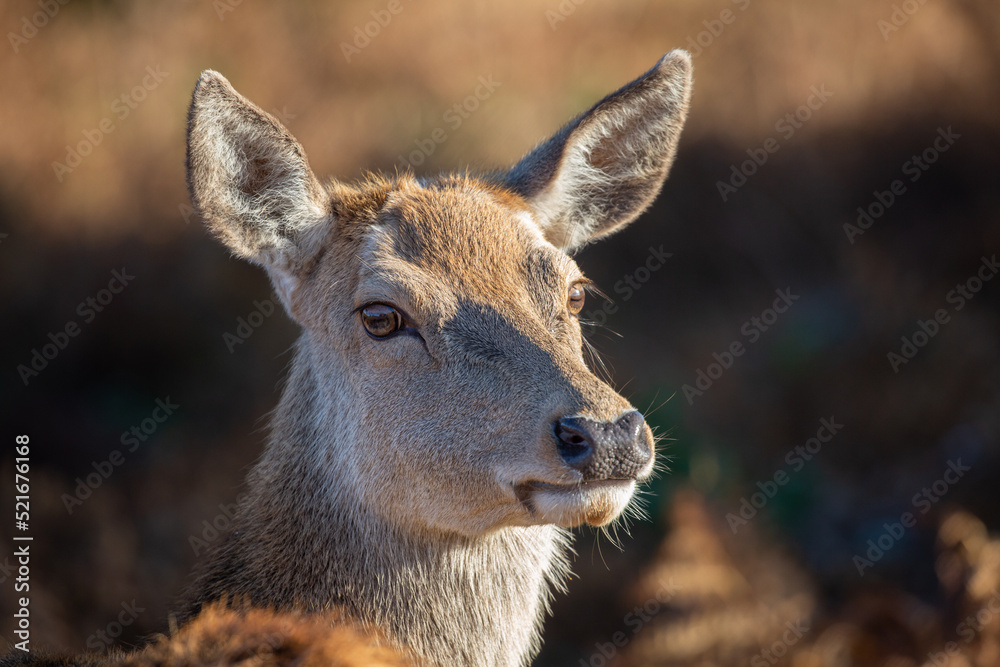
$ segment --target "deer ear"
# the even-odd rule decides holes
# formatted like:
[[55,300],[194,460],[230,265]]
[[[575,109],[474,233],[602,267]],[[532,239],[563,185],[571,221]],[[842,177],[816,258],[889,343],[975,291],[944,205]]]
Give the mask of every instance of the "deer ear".
[[329,197],[312,172],[301,146],[281,123],[239,94],[221,74],[209,70],[202,73],[194,92],[188,119],[187,146],[187,180],[194,206],[213,234],[236,254],[266,267],[285,305],[292,313],[293,293],[304,267],[319,249],[331,218]]
[[666,55],[647,73],[602,100],[534,149],[505,175],[506,185],[522,195],[530,204],[546,238],[557,247],[569,252],[616,231],[636,218],[653,200],[658,193],[672,163],[689,104],[692,70],[690,56],[684,50],[675,50]]

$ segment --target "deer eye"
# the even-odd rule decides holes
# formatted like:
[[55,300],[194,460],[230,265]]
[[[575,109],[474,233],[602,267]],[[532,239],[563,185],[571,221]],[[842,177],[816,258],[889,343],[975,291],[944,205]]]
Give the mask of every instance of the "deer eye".
[[570,286],[567,299],[567,307],[570,313],[577,316],[583,309],[585,301],[585,291],[584,284],[580,282],[576,282]]
[[374,303],[363,307],[360,311],[361,320],[368,334],[375,338],[387,338],[404,327],[404,319],[401,313],[391,306],[381,303]]

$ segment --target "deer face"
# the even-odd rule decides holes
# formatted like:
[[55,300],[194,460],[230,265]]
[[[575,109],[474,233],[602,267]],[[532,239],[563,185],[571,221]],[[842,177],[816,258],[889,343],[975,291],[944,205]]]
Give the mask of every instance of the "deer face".
[[[410,182],[391,191],[374,221],[365,227],[359,247],[355,287],[329,309],[344,337],[335,342],[351,377],[360,420],[354,455],[361,466],[371,505],[388,509],[402,523],[461,532],[476,532],[503,525],[607,523],[627,504],[636,480],[648,474],[653,463],[651,435],[642,420],[618,394],[588,371],[583,359],[579,312],[587,279],[572,260],[543,237],[530,213],[478,181],[462,178],[421,185]],[[600,426],[625,418],[628,423],[607,434]]]
[[188,171],[193,199],[212,231],[236,252],[266,267],[288,312],[304,329],[297,363],[305,363],[316,387],[311,465],[328,466],[331,485],[405,530],[476,535],[502,526],[607,524],[621,513],[654,464],[653,438],[640,413],[586,367],[579,317],[589,282],[568,253],[629,223],[652,201],[667,173],[687,107],[691,65],[685,53],[670,53],[644,76],[601,101],[505,173],[484,177],[370,179],[360,184],[319,186],[299,145],[278,122],[242,97],[218,73],[204,73],[194,94],[189,131]]

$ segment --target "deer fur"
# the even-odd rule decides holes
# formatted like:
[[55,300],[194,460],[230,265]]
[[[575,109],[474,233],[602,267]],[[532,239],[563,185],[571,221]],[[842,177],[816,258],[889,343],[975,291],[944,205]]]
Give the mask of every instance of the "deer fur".
[[[690,101],[691,63],[687,52],[673,50],[643,75],[581,114],[507,171],[481,175],[370,177],[354,185],[316,180],[301,146],[279,122],[237,93],[222,75],[206,70],[196,86],[189,114],[187,169],[192,200],[211,231],[236,255],[265,267],[287,312],[303,328],[264,454],[252,471],[230,535],[200,569],[177,633],[133,654],[61,658],[9,653],[0,665],[304,665],[323,664],[519,666],[527,664],[540,648],[540,625],[568,573],[569,527],[607,525],[622,513],[653,466],[653,434],[627,401],[586,367],[579,314],[587,280],[569,254],[633,221],[655,198],[671,165]],[[399,313],[400,329],[385,337],[369,335],[373,309]],[[259,608],[228,609],[222,600],[244,600]]]
[[87,653],[75,656],[56,656],[16,651],[0,658],[0,667],[16,667],[28,665],[35,667],[361,667],[406,667],[414,663],[392,649],[380,644],[384,641],[373,631],[360,628],[337,613],[308,615],[293,611],[276,612],[268,609],[238,607],[233,609],[219,601],[206,606],[195,620],[169,636],[159,636],[146,648],[132,652],[114,649],[107,654]]
[[[335,608],[384,630],[394,644],[428,665],[525,665],[539,651],[540,624],[567,574],[568,527],[607,524],[621,514],[653,462],[627,479],[586,481],[560,457],[552,425],[569,414],[610,426],[634,408],[586,366],[579,318],[567,309],[567,291],[587,282],[569,254],[633,221],[657,195],[672,162],[690,98],[691,63],[685,51],[667,54],[648,72],[574,119],[508,171],[482,175],[369,177],[360,183],[318,182],[302,148],[283,125],[243,97],[218,72],[203,72],[193,95],[188,127],[188,179],[193,202],[209,228],[233,253],[265,268],[283,304],[302,331],[265,452],[248,477],[248,497],[238,510],[233,532],[200,571],[186,613],[192,617],[203,603],[229,596],[243,597],[258,605],[318,611]],[[366,304],[387,304],[405,317],[406,329],[384,340],[368,335],[362,323]],[[650,428],[642,423],[639,437],[652,444]]]

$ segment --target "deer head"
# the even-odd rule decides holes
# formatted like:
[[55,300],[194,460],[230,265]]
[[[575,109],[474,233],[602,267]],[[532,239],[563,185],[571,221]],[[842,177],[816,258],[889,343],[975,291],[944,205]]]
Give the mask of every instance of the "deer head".
[[[688,105],[691,69],[688,54],[677,50],[663,57],[650,71],[574,119],[508,171],[485,176],[373,177],[354,185],[318,182],[300,145],[278,121],[243,97],[218,72],[206,71],[199,80],[189,115],[188,178],[193,201],[210,229],[234,253],[266,268],[289,315],[303,327],[295,361],[309,371],[312,392],[288,384],[285,401],[307,403],[288,427],[305,436],[281,454],[328,481],[328,491],[369,510],[392,526],[415,533],[477,535],[507,526],[605,524],[618,517],[654,464],[654,439],[641,414],[586,366],[579,318],[589,283],[570,254],[634,221],[656,196],[671,164]],[[270,447],[281,447],[281,432]]]

